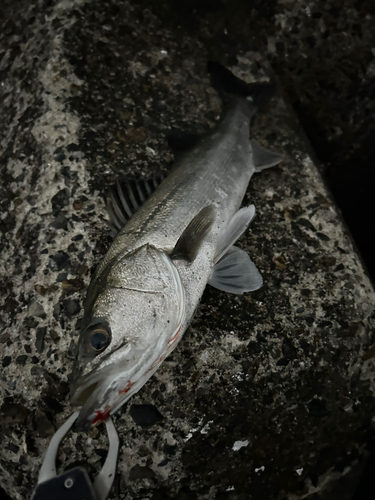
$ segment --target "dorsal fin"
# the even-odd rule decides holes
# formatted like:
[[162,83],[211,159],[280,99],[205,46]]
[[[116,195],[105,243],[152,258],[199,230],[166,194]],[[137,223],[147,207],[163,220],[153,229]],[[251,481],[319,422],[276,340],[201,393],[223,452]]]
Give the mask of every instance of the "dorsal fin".
[[133,180],[121,181],[117,180],[115,184],[109,188],[106,198],[106,208],[110,218],[107,222],[114,236],[120,231],[143,204],[154,192],[164,179],[164,175],[159,175],[147,180]]

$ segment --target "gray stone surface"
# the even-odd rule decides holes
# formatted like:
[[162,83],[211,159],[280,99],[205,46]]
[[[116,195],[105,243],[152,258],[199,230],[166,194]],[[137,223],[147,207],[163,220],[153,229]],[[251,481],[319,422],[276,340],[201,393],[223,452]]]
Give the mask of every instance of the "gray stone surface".
[[[145,177],[168,170],[173,158],[164,138],[171,126],[203,132],[211,128],[220,114],[221,102],[209,84],[205,66],[208,58],[218,59],[249,80],[266,79],[267,51],[243,42],[250,21],[260,30],[263,11],[244,21],[234,7],[228,26],[238,21],[238,35],[229,37],[215,15],[204,12],[174,11],[172,3],[77,1],[5,2],[0,51],[2,168],[1,175],[1,382],[0,386],[1,484],[14,500],[29,498],[50,436],[72,411],[68,401],[68,379],[82,311],[82,301],[93,270],[110,244],[102,195],[117,175]],[[263,274],[265,285],[259,292],[238,297],[207,288],[195,320],[176,350],[147,385],[114,417],[122,442],[113,499],[277,499],[329,498],[335,481],[348,474],[361,458],[374,411],[374,292],[315,165],[289,108],[279,93],[254,121],[254,134],[262,143],[286,154],[283,164],[254,178],[244,201],[256,204],[258,215],[249,233],[240,240]],[[80,462],[94,475],[104,460],[107,443],[103,427],[86,434],[70,435],[60,452],[60,469]]]

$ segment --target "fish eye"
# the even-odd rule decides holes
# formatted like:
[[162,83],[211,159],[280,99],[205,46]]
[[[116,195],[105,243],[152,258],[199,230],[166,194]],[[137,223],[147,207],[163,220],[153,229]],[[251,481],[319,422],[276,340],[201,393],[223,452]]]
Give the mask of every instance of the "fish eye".
[[91,345],[96,351],[100,351],[106,347],[108,343],[109,337],[107,332],[102,330],[97,330],[92,333],[91,340]]
[[85,337],[85,341],[86,347],[89,352],[97,354],[101,352],[109,345],[110,341],[110,335],[108,331],[105,326],[101,325],[96,325],[89,329],[86,333]]

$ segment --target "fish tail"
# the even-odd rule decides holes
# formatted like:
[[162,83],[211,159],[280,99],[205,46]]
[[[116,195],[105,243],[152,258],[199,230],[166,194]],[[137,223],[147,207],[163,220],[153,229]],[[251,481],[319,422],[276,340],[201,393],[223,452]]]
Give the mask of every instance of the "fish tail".
[[269,100],[275,92],[275,86],[270,83],[258,82],[249,84],[237,77],[229,70],[217,62],[209,61],[207,65],[208,71],[210,74],[213,87],[221,94],[227,94],[232,95],[246,99],[251,102],[253,111],[255,111]]

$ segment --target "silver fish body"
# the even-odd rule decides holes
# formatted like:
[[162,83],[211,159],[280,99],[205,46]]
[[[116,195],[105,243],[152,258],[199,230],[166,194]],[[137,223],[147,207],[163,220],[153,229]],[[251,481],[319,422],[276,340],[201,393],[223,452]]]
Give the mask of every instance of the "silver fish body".
[[[82,329],[74,371],[71,398],[73,404],[84,404],[77,422],[77,429],[87,430],[113,413],[144,385],[178,343],[188,326],[209,280],[218,288],[228,289],[226,284],[221,288],[213,277],[216,265],[220,268],[223,254],[232,255],[228,259],[239,269],[238,280],[243,280],[242,263],[249,268],[250,287],[240,285],[238,291],[229,284],[228,290],[237,293],[259,288],[261,279],[255,267],[244,253],[232,246],[235,240],[245,230],[254,214],[253,206],[238,211],[254,171],[279,163],[281,156],[267,152],[254,143],[258,156],[264,156],[263,165],[257,166],[254,150],[249,140],[250,119],[257,107],[244,97],[232,97],[229,107],[219,124],[176,163],[168,176],[119,233],[98,268],[88,290]],[[190,245],[195,248],[191,259],[173,250]],[[225,275],[224,265],[218,272]]]

